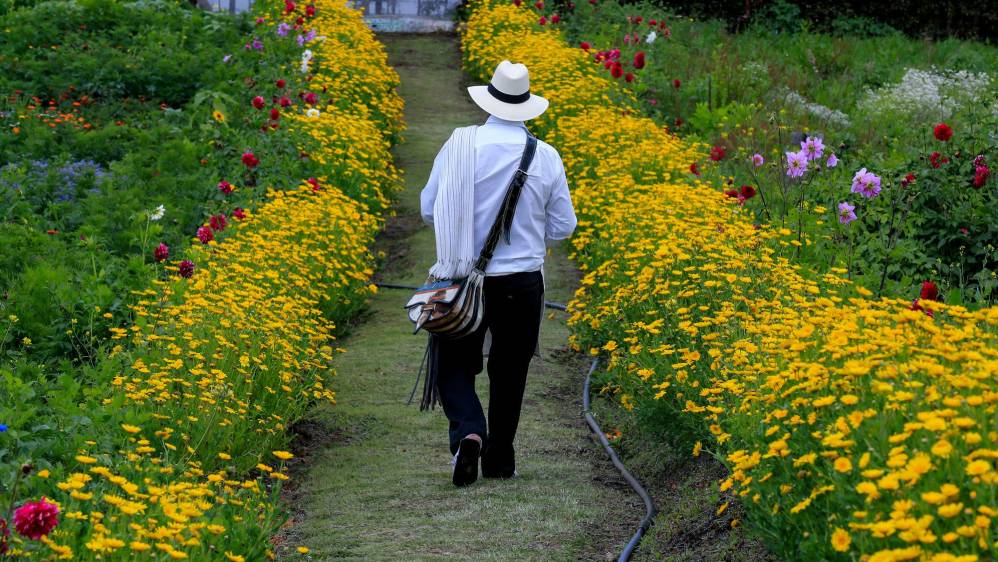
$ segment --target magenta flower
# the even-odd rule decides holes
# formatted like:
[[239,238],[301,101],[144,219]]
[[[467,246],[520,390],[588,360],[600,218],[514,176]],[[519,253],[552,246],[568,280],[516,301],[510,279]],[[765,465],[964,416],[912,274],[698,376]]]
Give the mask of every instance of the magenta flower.
[[51,503],[43,496],[39,501],[26,503],[14,511],[13,518],[14,527],[18,533],[32,540],[38,540],[47,535],[58,525],[58,517],[59,511],[58,507]]
[[854,177],[851,189],[852,193],[858,193],[863,196],[868,198],[872,198],[878,195],[881,190],[881,179],[876,175],[866,170],[866,168],[862,168]]
[[193,262],[189,260],[182,260],[179,265],[179,273],[181,277],[186,278],[190,278],[193,276],[195,267]]
[[826,162],[826,167],[831,168],[832,168],[836,167],[838,163],[838,159],[834,153],[831,153],[828,158]]
[[787,175],[790,177],[797,178],[802,177],[807,169],[808,161],[806,154],[802,151],[798,152],[787,152]]
[[765,159],[761,154],[757,153],[752,156],[752,162],[755,167],[759,167],[765,164]]
[[211,241],[215,239],[211,228],[207,226],[200,226],[197,231],[197,237],[203,244],[207,244]]
[[808,136],[806,140],[801,142],[801,150],[806,156],[808,160],[815,160],[819,158],[823,155],[824,145],[822,139],[819,137],[812,137]]
[[858,218],[854,211],[856,206],[851,205],[847,202],[842,202],[838,204],[838,219],[841,224],[848,224]]
[[169,250],[168,246],[164,243],[160,243],[154,250],[154,258],[156,262],[161,262],[166,260],[169,256]]
[[223,213],[211,216],[209,221],[210,227],[213,231],[220,231],[224,229],[227,225],[226,215]]

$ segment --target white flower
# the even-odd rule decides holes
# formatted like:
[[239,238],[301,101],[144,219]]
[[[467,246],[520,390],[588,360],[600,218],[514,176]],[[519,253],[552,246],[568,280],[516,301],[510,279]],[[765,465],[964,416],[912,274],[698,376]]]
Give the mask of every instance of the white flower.
[[165,211],[165,205],[159,205],[156,209],[149,213],[149,221],[158,221],[164,217]]
[[648,35],[644,41],[648,44],[652,44],[655,40],[657,37],[657,35],[656,31],[652,30]]
[[967,71],[908,69],[899,83],[886,85],[876,90],[869,90],[859,105],[862,109],[872,113],[891,111],[926,120],[950,117],[956,109],[972,105],[982,99],[990,86],[992,79],[987,73],[976,73]]
[[306,116],[310,118],[318,118],[320,115],[320,110],[319,110],[315,108],[311,108],[306,111]]
[[302,53],[302,61],[307,62],[307,61],[311,61],[313,57],[313,53],[311,50],[307,49]]
[[301,64],[300,71],[303,73],[308,73],[309,69],[309,65],[308,61],[303,60]]

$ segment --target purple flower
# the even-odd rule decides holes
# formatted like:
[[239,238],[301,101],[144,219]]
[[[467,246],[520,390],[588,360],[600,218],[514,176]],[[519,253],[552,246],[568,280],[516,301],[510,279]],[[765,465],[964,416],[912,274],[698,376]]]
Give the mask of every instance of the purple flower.
[[258,38],[254,38],[252,45],[253,49],[258,50],[263,50],[264,48],[263,43]]
[[8,431],[8,426],[4,424],[0,424],[0,433]]
[[842,202],[838,204],[838,219],[841,224],[848,224],[858,218],[854,211],[856,206],[851,205],[847,202]]
[[881,190],[881,178],[863,168],[854,175],[851,191],[854,193],[858,193],[863,196],[868,198],[872,198],[879,194]]
[[228,62],[232,57],[232,55],[230,54],[225,54],[227,55],[223,56],[223,63],[228,63]]
[[278,26],[276,31],[279,36],[287,36],[291,28],[289,24],[283,22]]
[[803,176],[807,168],[808,160],[804,151],[795,152],[786,152],[787,160],[787,174],[789,177],[798,178]]
[[822,139],[819,137],[812,137],[808,136],[806,140],[801,142],[801,150],[806,156],[808,160],[814,160],[819,158],[823,155],[824,145]]
[[831,153],[828,158],[826,162],[826,166],[829,168],[832,168],[838,165],[838,160],[834,153]]
[[761,154],[757,153],[752,156],[752,162],[755,167],[759,167],[763,165],[765,161],[764,157]]

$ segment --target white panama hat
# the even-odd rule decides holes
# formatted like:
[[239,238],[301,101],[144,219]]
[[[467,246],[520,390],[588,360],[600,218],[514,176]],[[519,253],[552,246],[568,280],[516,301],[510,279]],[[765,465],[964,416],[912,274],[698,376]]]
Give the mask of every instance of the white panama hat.
[[490,114],[500,118],[512,121],[525,121],[541,115],[549,105],[548,99],[529,93],[529,71],[525,65],[504,60],[497,67],[488,86],[472,86],[468,88],[471,98],[477,105]]

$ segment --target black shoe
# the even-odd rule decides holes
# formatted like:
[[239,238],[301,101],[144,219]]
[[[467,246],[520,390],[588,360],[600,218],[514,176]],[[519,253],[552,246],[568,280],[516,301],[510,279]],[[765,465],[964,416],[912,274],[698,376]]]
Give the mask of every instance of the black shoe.
[[470,438],[465,438],[460,441],[458,453],[455,455],[452,479],[453,484],[459,487],[469,485],[475,482],[478,477],[479,454],[481,449],[481,445],[478,440]]

